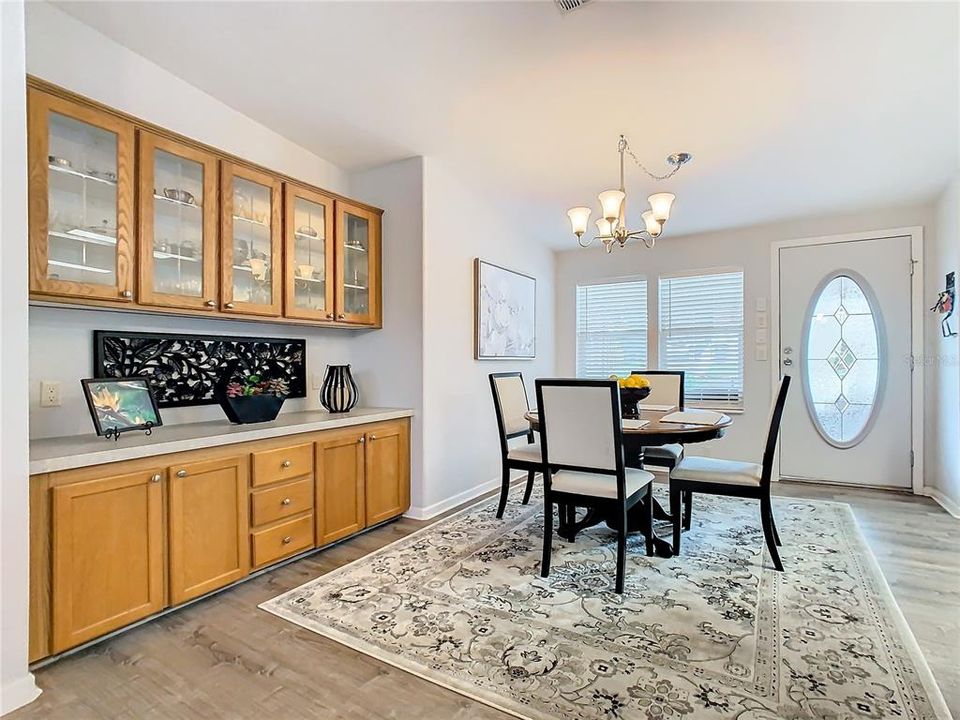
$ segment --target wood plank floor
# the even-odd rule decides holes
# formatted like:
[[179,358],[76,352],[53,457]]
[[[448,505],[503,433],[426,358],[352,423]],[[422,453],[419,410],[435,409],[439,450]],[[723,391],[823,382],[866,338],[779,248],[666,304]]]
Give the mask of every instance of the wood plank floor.
[[[505,720],[509,716],[387,665],[257,609],[258,604],[429,524],[402,519],[214,596],[36,671],[43,695],[31,705],[8,716],[12,720],[39,718],[51,720],[178,718],[310,718],[362,720],[401,718],[460,720]],[[850,503],[870,544],[954,714],[960,719],[960,523],[928,499],[890,493],[783,483],[776,488],[779,495],[831,499]]]

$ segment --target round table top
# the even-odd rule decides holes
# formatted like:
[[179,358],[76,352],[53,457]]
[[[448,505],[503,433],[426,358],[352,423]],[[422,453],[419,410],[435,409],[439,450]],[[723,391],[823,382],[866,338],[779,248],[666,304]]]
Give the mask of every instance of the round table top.
[[[664,410],[645,409],[641,406],[640,420],[649,421],[642,427],[630,427],[630,421],[626,421],[622,429],[625,440],[634,440],[641,444],[657,445],[671,443],[683,443],[700,442],[720,437],[734,421],[729,415],[724,414],[716,425],[706,425],[685,423],[665,422],[660,419],[676,409]],[[539,418],[537,410],[531,410],[524,415],[533,430],[538,430]]]

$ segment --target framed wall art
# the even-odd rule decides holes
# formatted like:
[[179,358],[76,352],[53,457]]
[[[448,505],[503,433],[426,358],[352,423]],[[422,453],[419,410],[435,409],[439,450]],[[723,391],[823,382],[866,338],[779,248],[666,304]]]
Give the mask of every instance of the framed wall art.
[[474,260],[475,288],[475,332],[474,355],[476,359],[507,360],[523,360],[536,358],[536,278],[482,260],[478,258]]

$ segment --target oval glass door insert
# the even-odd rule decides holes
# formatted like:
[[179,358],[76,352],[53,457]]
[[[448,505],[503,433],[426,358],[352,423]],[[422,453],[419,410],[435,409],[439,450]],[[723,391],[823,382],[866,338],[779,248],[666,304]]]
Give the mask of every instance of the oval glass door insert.
[[838,448],[853,447],[865,438],[876,409],[881,377],[879,313],[872,300],[874,296],[862,278],[855,279],[849,275],[840,273],[827,277],[812,301],[806,325],[804,372],[807,408],[815,427],[827,442]]

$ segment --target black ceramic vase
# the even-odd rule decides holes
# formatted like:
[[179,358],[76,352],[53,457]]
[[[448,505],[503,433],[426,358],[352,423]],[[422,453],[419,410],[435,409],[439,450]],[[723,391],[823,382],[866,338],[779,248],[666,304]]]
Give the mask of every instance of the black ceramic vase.
[[622,414],[622,418],[629,419],[635,419],[640,417],[639,402],[649,396],[651,390],[648,386],[644,388],[620,388],[620,393]]
[[330,413],[339,413],[348,412],[357,405],[359,398],[359,392],[357,386],[352,377],[350,365],[328,365],[320,393],[320,402]]

